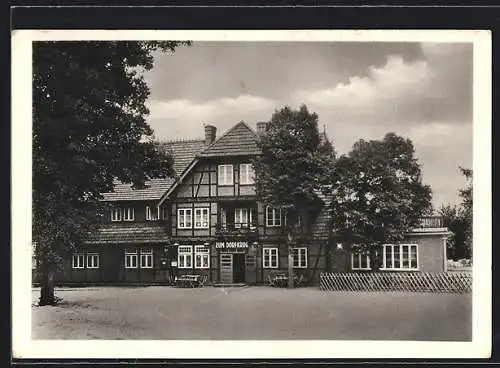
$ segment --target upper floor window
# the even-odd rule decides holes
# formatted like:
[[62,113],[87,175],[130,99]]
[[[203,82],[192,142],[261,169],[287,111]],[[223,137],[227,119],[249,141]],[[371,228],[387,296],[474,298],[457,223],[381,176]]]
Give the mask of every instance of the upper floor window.
[[121,221],[122,217],[122,212],[121,208],[114,208],[111,212],[111,221]]
[[180,208],[182,209],[178,209],[178,228],[183,229],[191,229],[192,227],[192,209],[186,209]]
[[130,207],[123,209],[123,220],[126,221],[134,221],[134,208]]
[[233,185],[233,165],[218,165],[218,185]]
[[194,227],[197,229],[208,228],[209,226],[209,209],[207,208],[197,208],[194,210],[195,216],[195,220]]
[[296,268],[307,268],[307,259],[308,261],[307,252],[307,248],[305,247],[296,247],[298,248],[293,248],[293,267]]
[[149,221],[154,221],[158,220],[159,215],[159,211],[160,211],[159,207],[154,206],[146,206],[146,220]]
[[251,164],[245,163],[247,164],[240,164],[239,168],[240,178],[240,184],[245,185],[254,184],[254,172],[253,167]]
[[282,214],[281,208],[276,208],[268,206],[266,208],[266,226],[269,227],[279,227],[281,226],[281,222]]
[[245,227],[252,223],[252,210],[247,208],[236,208],[234,212],[234,216],[235,228]]
[[412,270],[410,269],[418,270],[418,248],[417,244],[384,244],[383,249],[383,269],[394,270]]

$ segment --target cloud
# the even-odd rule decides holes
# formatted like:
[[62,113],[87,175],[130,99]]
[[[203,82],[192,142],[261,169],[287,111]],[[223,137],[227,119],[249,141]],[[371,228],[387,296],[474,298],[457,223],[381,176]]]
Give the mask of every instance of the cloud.
[[242,95],[235,98],[227,97],[219,98],[202,102],[197,102],[186,99],[179,99],[166,101],[152,100],[147,103],[150,113],[148,120],[155,131],[156,136],[168,139],[171,137],[199,137],[203,135],[202,124],[207,123],[213,123],[218,127],[219,131],[227,129],[241,120],[249,119],[248,122],[253,123],[253,119],[257,116],[264,120],[269,118],[275,106],[275,102],[271,100],[261,97],[249,95]]

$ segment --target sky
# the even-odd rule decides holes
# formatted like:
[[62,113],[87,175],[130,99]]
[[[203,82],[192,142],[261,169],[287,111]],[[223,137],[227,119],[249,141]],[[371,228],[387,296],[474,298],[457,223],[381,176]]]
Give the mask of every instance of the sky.
[[217,126],[217,137],[242,120],[255,129],[256,122],[269,120],[274,111],[286,105],[296,108],[305,103],[309,110],[318,114],[320,130],[325,130],[339,154],[347,153],[358,139],[382,139],[386,133],[392,132],[411,139],[422,170],[424,183],[431,186],[433,193],[433,204],[436,209],[442,204],[459,204],[458,192],[466,183],[457,166],[472,167],[472,51],[472,44],[456,43],[311,42],[194,42],[192,46],[179,48],[172,54],[155,54],[155,67],[144,75],[152,93],[147,102],[150,113],[148,120],[158,138],[163,140],[203,138],[205,123]]

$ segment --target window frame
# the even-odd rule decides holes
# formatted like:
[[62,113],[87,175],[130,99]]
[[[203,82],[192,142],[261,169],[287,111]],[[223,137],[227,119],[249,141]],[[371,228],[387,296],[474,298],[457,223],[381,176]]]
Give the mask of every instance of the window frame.
[[[193,262],[193,246],[191,245],[179,245],[177,250],[178,252],[177,261],[178,261],[177,268],[180,269],[192,269],[194,265]],[[190,258],[190,266],[187,266],[186,258]],[[182,247],[186,249],[186,251],[181,251]],[[181,259],[183,259],[183,262],[181,262]]]
[[[254,185],[255,183],[255,174],[252,163],[243,163],[239,165],[239,184],[242,185]],[[244,172],[246,173],[243,177],[242,173]],[[245,170],[242,170],[243,167],[245,167]]]
[[[392,271],[419,271],[420,267],[419,256],[419,248],[417,243],[403,243],[399,244],[384,244],[382,252],[383,258],[382,266],[379,270]],[[408,268],[403,265],[404,254],[403,250],[406,246],[408,250]],[[411,256],[413,247],[416,251],[416,260],[415,258],[416,265],[412,268]],[[399,267],[394,267],[395,263],[395,254],[397,253],[399,256]],[[388,255],[386,251],[387,248],[391,248],[390,256],[390,265],[388,265]],[[398,248],[398,252],[393,252],[395,248]]]
[[[126,248],[124,251],[125,258],[124,259],[124,265],[125,269],[137,269],[139,265],[138,254],[137,249],[133,250],[135,251],[131,251],[131,250]],[[129,260],[135,260],[135,266],[130,264],[134,263],[132,262],[131,261],[129,265],[128,263],[130,262],[126,262]]]
[[[296,269],[308,268],[308,248],[306,247],[293,247],[293,256],[292,254],[293,262],[293,268]],[[301,252],[305,252],[305,263],[303,266],[302,261]],[[297,266],[295,266],[295,258],[297,255]]]
[[[355,250],[355,246],[354,244],[351,248],[351,270],[360,271],[368,271],[372,269],[371,264],[370,255],[365,252],[356,252]],[[362,261],[362,257],[366,257],[366,267],[362,267],[363,263]],[[356,256],[357,258],[358,265],[356,268],[354,265],[354,260]]]
[[[151,247],[141,247],[139,253],[139,268],[150,269],[154,268],[153,267],[153,248]],[[142,261],[147,260],[146,263]],[[146,265],[143,264],[145,263]]]
[[118,222],[122,221],[122,209],[118,207],[119,208],[113,208],[111,211],[111,217],[110,215],[111,222]]
[[[208,248],[203,245],[195,245],[194,248],[194,268],[197,269],[209,269],[210,267],[210,249]],[[200,257],[201,261],[200,265],[197,264],[198,256]],[[206,259],[206,265],[204,265],[204,259]]]
[[[198,208],[194,208],[194,220],[192,225],[194,225],[194,229],[208,229],[210,226],[210,208],[208,207],[196,207]],[[197,212],[201,212],[200,215],[200,226],[197,226]],[[203,218],[203,217],[206,211],[206,222],[205,221],[204,223]],[[204,224],[206,223],[206,226]]]
[[[160,213],[159,206],[151,206],[147,205],[146,208],[146,215],[145,217],[146,221],[157,221],[160,219],[159,216]],[[155,214],[155,216],[150,216],[153,214]]]
[[[279,248],[277,247],[263,247],[262,250],[262,267],[265,269],[275,269],[279,268]],[[272,260],[273,254],[271,253],[275,253],[276,260],[276,264],[274,265],[272,264]],[[266,258],[266,250],[270,251]]]
[[[246,225],[249,228],[253,221],[253,212],[251,208],[247,208],[243,207],[241,208],[235,208],[234,211],[234,224],[235,228],[241,228],[242,225]],[[237,217],[239,217],[239,221],[236,221]],[[246,217],[242,215],[246,213]],[[243,220],[243,219],[246,221],[240,221]],[[238,212],[238,216],[237,215]]]
[[[84,269],[86,264],[86,254],[83,252],[79,252],[77,253],[73,253],[72,258],[72,268],[75,269]],[[80,262],[80,256],[81,258],[81,265]],[[79,261],[75,262],[75,259]]]
[[[86,253],[86,267],[89,269],[99,269],[100,267],[100,254],[95,252],[89,252],[91,253]],[[94,259],[96,260],[95,264],[94,262],[89,262],[89,259]]]
[[[134,207],[124,207],[122,217],[123,221],[130,222],[135,220],[135,211]],[[127,217],[125,216],[127,213]],[[131,217],[130,215],[131,213]]]
[[[281,227],[283,222],[282,219],[282,209],[278,207],[266,206],[266,227]],[[269,217],[269,210],[273,211],[272,212],[272,217]],[[277,218],[276,215],[277,211],[279,211],[279,215]],[[278,224],[276,220],[280,220]],[[270,223],[270,218],[272,221],[272,223]]]
[[[177,228],[180,229],[192,229],[193,227],[193,209],[191,208],[178,208],[177,211]],[[184,219],[184,226],[181,226],[181,217]],[[189,226],[185,226],[187,225],[187,219],[189,219]],[[188,217],[186,213],[188,211],[189,211],[189,215]],[[181,211],[185,214],[181,216]]]
[[[217,185],[220,186],[230,186],[234,185],[234,169],[233,164],[220,164],[219,166],[218,164]],[[230,170],[230,174],[229,176],[228,170],[229,166],[231,168]],[[223,176],[222,174],[222,170],[224,174]],[[225,180],[229,178],[229,181]],[[224,168],[224,170],[220,169]]]

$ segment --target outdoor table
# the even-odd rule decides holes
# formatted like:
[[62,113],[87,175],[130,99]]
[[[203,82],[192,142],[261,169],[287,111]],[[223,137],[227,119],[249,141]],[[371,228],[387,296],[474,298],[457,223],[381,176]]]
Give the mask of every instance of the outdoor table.
[[184,288],[188,287],[193,288],[198,286],[199,284],[199,275],[183,275],[176,280],[176,286],[179,287],[184,287]]

